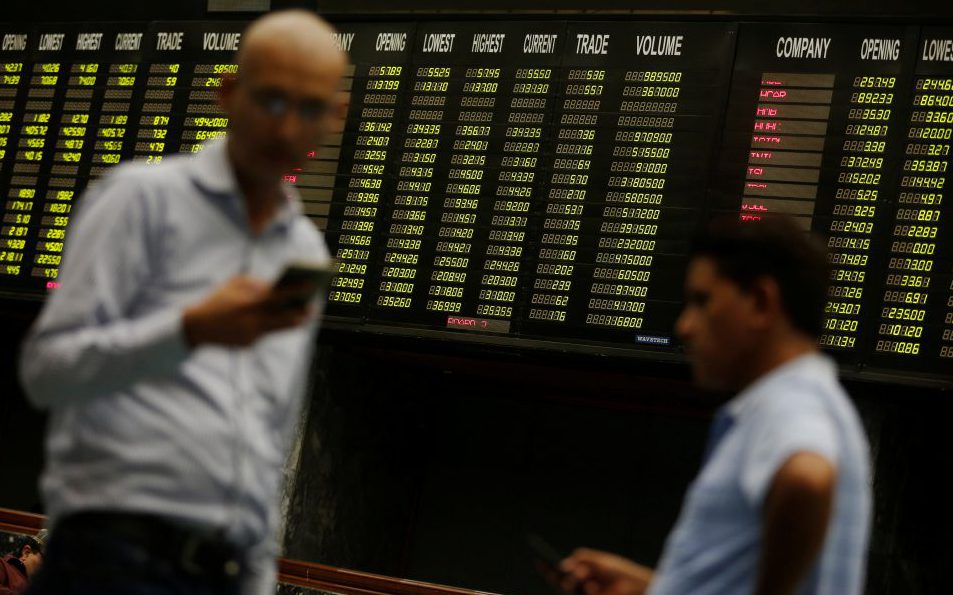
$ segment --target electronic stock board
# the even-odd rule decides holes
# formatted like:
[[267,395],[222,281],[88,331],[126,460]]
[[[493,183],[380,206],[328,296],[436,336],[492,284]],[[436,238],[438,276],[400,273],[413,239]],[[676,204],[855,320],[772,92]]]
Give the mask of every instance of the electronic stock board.
[[[766,213],[788,213],[826,240],[834,268],[823,344],[847,366],[941,377],[953,374],[953,213],[944,195],[953,131],[953,29],[920,26],[628,21],[473,21],[337,23],[337,41],[352,59],[341,90],[349,99],[348,115],[286,180],[298,188],[306,212],[321,228],[341,267],[329,295],[328,315],[342,325],[520,345],[563,345],[566,349],[669,356],[680,350],[672,329],[680,306],[689,239],[698,227],[719,214],[754,220]],[[200,151],[204,142],[225,134],[227,119],[214,102],[221,74],[234,73],[242,22],[155,22],[0,27],[0,291],[31,296],[54,290],[69,219],[85,187],[115,164],[135,158],[158,164],[169,153]]]

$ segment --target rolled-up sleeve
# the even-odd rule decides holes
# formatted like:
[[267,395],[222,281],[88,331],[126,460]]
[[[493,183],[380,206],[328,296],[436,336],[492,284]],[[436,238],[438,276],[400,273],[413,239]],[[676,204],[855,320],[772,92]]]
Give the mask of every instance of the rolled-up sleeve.
[[799,452],[809,452],[825,458],[834,466],[838,462],[837,432],[820,402],[815,401],[810,392],[804,391],[802,398],[777,398],[765,404],[758,413],[744,456],[744,463],[740,477],[740,487],[750,503],[758,508],[762,506],[777,473],[787,460]]
[[20,353],[20,377],[27,394],[34,406],[46,408],[119,390],[138,380],[170,373],[188,356],[188,349],[183,333],[181,308],[157,310],[138,316],[130,315],[143,287],[156,272],[160,214],[156,205],[151,206],[139,173],[112,175],[87,193],[68,234],[59,287],[53,291],[38,319],[26,337]]

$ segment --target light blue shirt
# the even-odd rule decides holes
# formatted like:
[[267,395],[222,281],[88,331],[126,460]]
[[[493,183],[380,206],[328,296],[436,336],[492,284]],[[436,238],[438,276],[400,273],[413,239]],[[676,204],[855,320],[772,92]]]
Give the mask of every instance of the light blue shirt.
[[822,456],[834,464],[838,473],[835,500],[824,546],[812,571],[798,593],[816,595],[855,595],[863,592],[871,510],[871,483],[868,447],[860,420],[837,378],[836,366],[828,356],[810,353],[786,364],[757,380],[722,409],[732,422],[714,448],[708,461],[688,491],[680,516],[667,542],[659,568],[649,591],[653,595],[693,594],[748,595],[754,590],[759,569],[762,525],[762,506],[776,472],[793,453],[808,451]]
[[52,523],[73,512],[97,510],[153,513],[190,526],[225,530],[228,538],[248,550],[249,574],[244,578],[243,593],[274,593],[277,502],[286,453],[302,399],[317,323],[268,335],[247,348],[187,347],[182,330],[183,310],[235,275],[247,275],[272,283],[290,260],[327,261],[328,253],[318,229],[302,214],[295,190],[287,188],[288,202],[260,235],[251,233],[244,204],[223,141],[215,141],[197,155],[167,157],[159,167],[134,163],[118,167],[88,191],[70,228],[60,280],[23,345],[20,366],[22,380],[31,402],[50,411],[46,467],[40,484]]

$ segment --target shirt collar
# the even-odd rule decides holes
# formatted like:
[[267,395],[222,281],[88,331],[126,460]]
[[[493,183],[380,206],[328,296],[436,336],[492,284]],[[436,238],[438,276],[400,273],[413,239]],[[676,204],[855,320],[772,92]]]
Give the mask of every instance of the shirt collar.
[[[193,156],[190,163],[191,175],[196,185],[209,194],[231,200],[233,208],[244,217],[245,206],[235,172],[227,153],[227,136],[208,141],[204,146],[203,150]],[[289,227],[297,216],[303,212],[298,194],[294,187],[286,183],[281,184],[287,200],[268,227],[278,225],[285,228]]]
[[786,377],[805,369],[814,369],[814,375],[823,374],[836,377],[836,366],[830,357],[820,352],[812,352],[800,356],[777,367],[755,380],[724,406],[725,411],[736,420],[744,416],[745,412],[759,399],[760,395],[772,393],[767,388],[778,382],[783,382]]
[[220,195],[238,195],[240,191],[234,171],[227,154],[227,140],[223,137],[208,141],[204,146],[203,150],[193,156],[191,164],[191,171],[193,179],[202,189],[210,193]]

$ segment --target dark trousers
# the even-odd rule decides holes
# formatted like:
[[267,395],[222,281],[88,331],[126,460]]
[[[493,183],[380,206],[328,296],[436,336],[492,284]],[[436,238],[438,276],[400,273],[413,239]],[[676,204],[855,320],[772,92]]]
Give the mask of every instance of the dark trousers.
[[[54,528],[44,556],[43,565],[27,591],[28,595],[238,595],[238,574],[234,570],[236,562],[225,560],[230,554],[217,543],[196,540],[152,517],[94,514],[66,518]],[[223,564],[227,561],[232,564],[230,573],[223,572]]]

